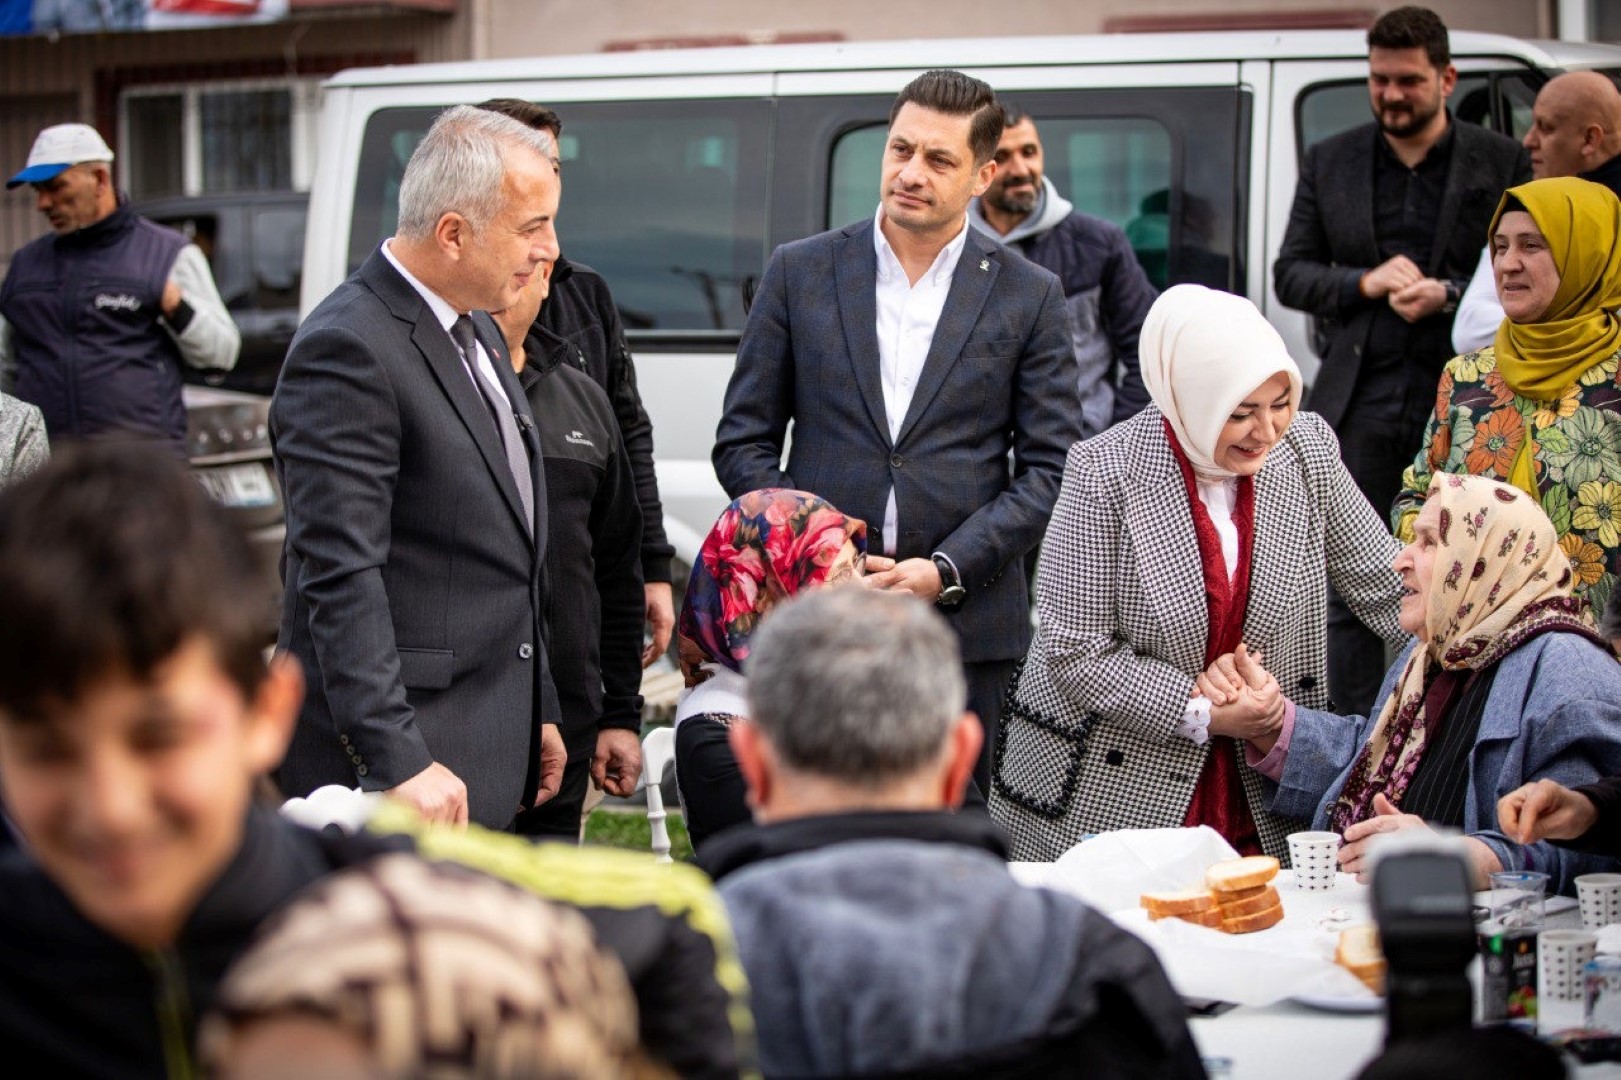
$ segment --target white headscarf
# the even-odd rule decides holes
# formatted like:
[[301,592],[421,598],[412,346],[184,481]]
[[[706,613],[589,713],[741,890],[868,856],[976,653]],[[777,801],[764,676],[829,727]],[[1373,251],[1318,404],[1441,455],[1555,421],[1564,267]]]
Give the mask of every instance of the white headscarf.
[[1173,429],[1196,474],[1207,479],[1232,477],[1235,473],[1216,464],[1214,457],[1225,424],[1242,401],[1279,371],[1288,374],[1292,407],[1298,411],[1302,392],[1301,375],[1278,333],[1248,299],[1195,284],[1177,284],[1159,295],[1142,325],[1139,350],[1141,376],[1150,396]]

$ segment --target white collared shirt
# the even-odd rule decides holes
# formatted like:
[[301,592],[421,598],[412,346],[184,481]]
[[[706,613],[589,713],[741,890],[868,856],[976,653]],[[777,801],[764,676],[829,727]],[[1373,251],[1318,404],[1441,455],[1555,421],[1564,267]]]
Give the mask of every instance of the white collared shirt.
[[[938,255],[931,267],[913,285],[882,230],[883,213],[880,205],[873,232],[877,260],[876,291],[876,332],[885,411],[892,445],[898,437],[921,375],[958,263],[964,250],[969,226],[965,213],[962,228]],[[898,534],[897,507],[893,486],[888,497],[882,531],[884,554],[895,554]]]
[[[438,320],[448,336],[450,328],[460,316],[454,307],[410,273],[391,251],[391,239],[382,243],[382,251],[385,257],[423,299]],[[476,363],[486,382],[498,394],[510,410],[511,402],[498,376],[487,350],[475,335],[476,358],[462,357],[469,379],[473,381],[475,390],[479,390],[479,385],[470,365]],[[461,352],[452,336],[451,343]]]

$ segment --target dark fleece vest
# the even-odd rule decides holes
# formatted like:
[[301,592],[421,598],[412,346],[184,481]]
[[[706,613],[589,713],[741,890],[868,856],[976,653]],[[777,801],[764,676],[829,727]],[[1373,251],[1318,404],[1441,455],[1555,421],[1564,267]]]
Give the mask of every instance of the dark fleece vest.
[[160,323],[162,291],[186,239],[176,232],[138,217],[123,203],[111,216],[68,235],[41,237],[16,252],[0,290],[0,313],[11,327],[17,396],[41,408],[51,440],[124,432],[168,440],[183,453],[186,421],[181,395],[181,357],[172,335]]

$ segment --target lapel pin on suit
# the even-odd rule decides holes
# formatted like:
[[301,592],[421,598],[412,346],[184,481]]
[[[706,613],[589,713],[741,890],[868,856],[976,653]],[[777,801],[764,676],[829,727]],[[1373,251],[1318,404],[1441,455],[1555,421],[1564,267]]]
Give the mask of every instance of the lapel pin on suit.
[[982,258],[978,268],[982,271],[988,271],[989,267],[989,260]]

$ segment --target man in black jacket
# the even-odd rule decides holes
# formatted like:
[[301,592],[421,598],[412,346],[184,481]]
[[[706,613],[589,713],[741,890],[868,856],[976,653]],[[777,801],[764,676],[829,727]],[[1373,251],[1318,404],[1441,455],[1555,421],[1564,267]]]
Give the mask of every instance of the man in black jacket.
[[[1402,471],[1418,452],[1442,368],[1452,356],[1450,334],[1454,312],[1479,254],[1492,213],[1504,189],[1530,178],[1529,158],[1513,141],[1472,124],[1455,122],[1444,105],[1456,82],[1446,26],[1428,9],[1407,6],[1385,13],[1369,31],[1369,93],[1375,121],[1327,139],[1310,149],[1303,162],[1287,229],[1273,271],[1280,302],[1315,315],[1323,361],[1307,404],[1337,431],[1346,467],[1377,512],[1387,514],[1399,490]],[[1330,596],[1328,648],[1330,692],[1339,712],[1364,714],[1371,708],[1386,667],[1383,642],[1336,596]]]
[[92,444],[71,448],[0,495],[0,592],[7,600],[0,626],[0,777],[6,825],[22,843],[0,845],[0,1045],[19,1075],[152,1077],[193,1075],[194,1024],[211,1007],[219,981],[264,920],[309,884],[338,868],[398,849],[460,862],[578,908],[624,966],[637,996],[643,1044],[679,1075],[734,1076],[749,1066],[751,1036],[742,982],[714,892],[692,868],[657,867],[634,855],[528,842],[475,829],[436,831],[393,802],[379,799],[368,834],[345,838],[303,829],[254,804],[254,790],[282,754],[298,714],[303,684],[297,662],[283,653],[266,666],[261,650],[274,617],[237,588],[256,571],[254,550],[178,464],[156,448]]
[[520,813],[514,828],[523,835],[577,838],[589,779],[611,795],[631,795],[641,770],[639,735],[641,722],[640,667],[644,591],[641,574],[641,516],[630,465],[610,402],[591,377],[568,362],[574,347],[536,320],[536,308],[551,305],[545,266],[511,308],[494,313],[539,430],[548,508],[547,577],[550,591],[544,616],[548,631],[548,654],[562,712],[561,728],[568,757],[558,795],[540,806]]
[[736,827],[708,842],[699,861],[718,880],[748,976],[760,1038],[762,1071],[769,1076],[980,1076],[1203,1077],[1179,999],[1149,947],[1073,896],[1019,885],[1008,871],[1003,837],[985,817],[949,812],[960,805],[983,735],[966,701],[956,636],[942,617],[918,601],[847,585],[807,593],[774,610],[751,643],[747,667],[750,720],[731,727],[731,742],[750,792],[757,825]]
[[[673,547],[666,537],[655,468],[652,425],[639,395],[634,364],[616,305],[605,280],[594,269],[559,256],[552,270],[549,298],[541,309],[536,324],[567,342],[563,357],[572,366],[592,377],[608,396],[630,464],[642,519],[641,562],[646,619],[652,639],[642,652],[642,667],[647,667],[668,648],[674,626],[672,579]],[[563,124],[554,110],[519,99],[501,98],[481,102],[480,107],[500,112],[560,139]]]

